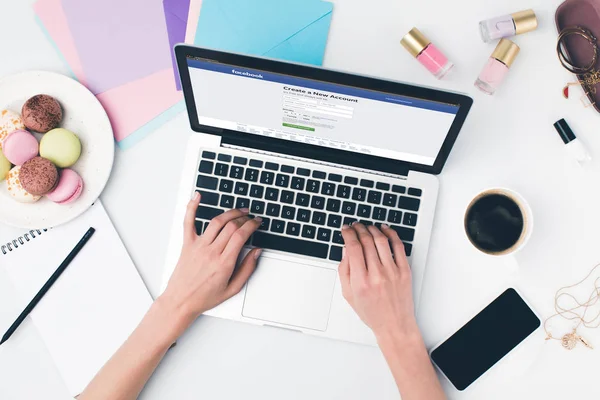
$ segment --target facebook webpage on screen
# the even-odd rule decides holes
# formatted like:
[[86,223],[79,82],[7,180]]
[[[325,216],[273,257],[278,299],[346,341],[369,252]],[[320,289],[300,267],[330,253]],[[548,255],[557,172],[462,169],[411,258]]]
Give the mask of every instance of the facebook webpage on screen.
[[427,165],[433,165],[458,111],[458,106],[316,81],[193,59],[188,59],[189,71],[200,124],[316,145]]

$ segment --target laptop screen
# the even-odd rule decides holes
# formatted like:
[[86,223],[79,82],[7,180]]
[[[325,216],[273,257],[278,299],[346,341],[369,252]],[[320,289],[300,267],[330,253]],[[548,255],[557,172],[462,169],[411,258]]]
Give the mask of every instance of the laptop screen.
[[459,105],[402,96],[395,94],[235,66],[189,57],[187,63],[199,124],[251,134],[275,137],[281,139],[424,165],[433,166],[459,110]]

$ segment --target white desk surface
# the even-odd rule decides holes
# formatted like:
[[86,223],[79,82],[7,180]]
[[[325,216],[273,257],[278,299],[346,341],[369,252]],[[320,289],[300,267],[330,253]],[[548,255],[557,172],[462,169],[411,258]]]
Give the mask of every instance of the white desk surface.
[[[600,116],[592,110],[581,107],[577,100],[563,100],[560,89],[573,77],[561,68],[555,53],[556,35],[553,16],[559,0],[454,1],[336,0],[325,63],[327,67],[468,93],[476,101],[441,177],[441,191],[418,320],[429,348],[452,333],[508,285],[514,282],[542,317],[552,312],[554,290],[585,275],[600,258],[598,242],[600,238],[600,187]],[[311,337],[306,335],[204,317],[193,326],[166,357],[142,394],[141,399],[398,399],[396,386],[378,349]],[[114,172],[102,199],[150,291],[157,296],[186,139],[192,134],[184,112],[129,151],[117,150]],[[526,344],[535,356],[524,357],[521,369],[508,381],[494,381],[496,371],[471,390],[460,394],[445,386],[450,399],[588,399],[600,397],[598,353],[581,347],[568,353],[556,342],[545,343],[539,336]],[[462,219],[465,206],[478,191],[491,186],[511,187],[529,200],[535,216],[534,233],[528,245],[518,257],[520,272],[514,276],[507,272],[505,261],[478,254],[463,236]],[[0,348],[0,399],[68,399],[59,375],[35,331],[28,322],[19,331],[18,345]],[[0,77],[32,68],[67,73],[67,69],[36,25],[30,1],[0,0],[3,18],[0,27],[1,48]],[[482,43],[478,33],[478,20],[534,7],[540,21],[539,30],[515,38],[522,51],[497,95],[490,98],[474,89],[473,82],[495,46]],[[400,37],[416,25],[457,64],[451,79],[438,82],[399,45]],[[580,169],[570,158],[551,124],[565,116],[578,136],[588,144],[596,159],[588,170]],[[0,327],[3,332],[20,310],[4,275],[0,269]],[[600,331],[581,331],[600,348]]]

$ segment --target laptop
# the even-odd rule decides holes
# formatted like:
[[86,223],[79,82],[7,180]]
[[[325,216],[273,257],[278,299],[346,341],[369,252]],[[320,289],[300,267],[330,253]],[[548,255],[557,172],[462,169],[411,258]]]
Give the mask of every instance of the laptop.
[[250,208],[250,215],[263,217],[262,226],[252,237],[245,252],[256,246],[264,249],[256,271],[239,294],[205,314],[260,325],[267,325],[340,340],[375,345],[374,335],[358,317],[343,298],[337,272],[343,249],[342,226],[358,220],[367,225],[389,224],[403,240],[413,273],[415,303],[418,308],[438,193],[438,178],[472,104],[472,99],[463,95],[314,67],[182,45],[175,48],[191,128],[198,134],[192,135],[187,146],[166,263],[164,287],[176,265],[181,250],[183,233],[181,226],[186,206],[195,190],[203,195],[196,216],[196,230],[200,235],[213,218],[232,208]]

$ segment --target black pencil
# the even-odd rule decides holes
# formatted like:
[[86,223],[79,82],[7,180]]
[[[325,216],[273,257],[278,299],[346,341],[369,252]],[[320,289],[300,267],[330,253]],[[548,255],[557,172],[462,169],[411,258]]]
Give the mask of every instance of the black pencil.
[[95,233],[95,229],[91,227],[57,269],[31,301],[4,335],[0,341],[0,345],[7,341],[36,306],[39,302],[59,278],[93,235]]

